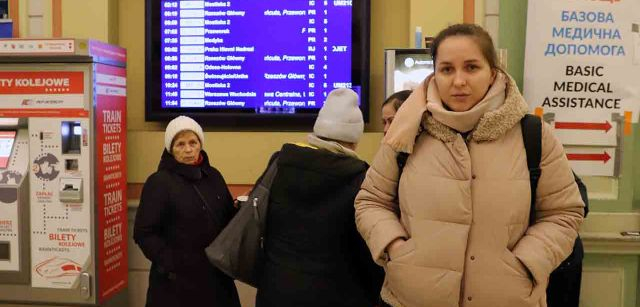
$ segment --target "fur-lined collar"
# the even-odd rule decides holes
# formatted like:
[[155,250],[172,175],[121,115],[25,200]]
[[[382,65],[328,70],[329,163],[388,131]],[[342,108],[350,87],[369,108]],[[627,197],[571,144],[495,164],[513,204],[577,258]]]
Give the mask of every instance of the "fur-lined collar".
[[[423,129],[436,138],[444,142],[451,142],[455,140],[458,132],[436,120],[426,110],[426,99],[427,85],[430,78],[427,78],[414,92],[398,111],[386,136],[384,142],[392,147],[395,151],[411,153],[415,142],[415,138]],[[482,116],[476,126],[466,138],[471,141],[478,142],[493,141],[504,135],[528,113],[528,106],[520,93],[516,83],[509,75],[505,74],[507,78],[506,96],[504,104],[495,110],[487,112]]]

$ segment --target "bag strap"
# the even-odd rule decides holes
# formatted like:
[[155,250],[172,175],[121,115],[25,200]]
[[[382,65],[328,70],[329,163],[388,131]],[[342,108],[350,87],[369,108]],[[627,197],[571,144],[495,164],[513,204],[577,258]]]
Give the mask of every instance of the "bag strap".
[[203,195],[200,190],[195,183],[191,185],[194,187],[194,188],[197,194],[201,200],[204,204],[203,208],[204,208],[210,218],[214,219],[215,214],[213,213],[211,208],[209,204]]
[[261,177],[258,183],[257,184],[261,185],[267,189],[270,189],[276,175],[278,167],[277,166],[279,158],[279,156],[275,156],[272,160],[264,174]]
[[[398,181],[399,181],[408,158],[410,154],[405,152],[397,152],[396,159],[397,164],[399,171],[398,177]],[[426,129],[422,126],[421,126],[415,138],[414,146],[420,136],[423,132],[426,132]]]
[[[277,172],[277,168],[278,156],[276,155],[270,162],[268,168],[265,172],[259,179],[256,185],[260,185],[269,190],[272,184],[274,179]],[[209,215],[213,215],[210,208],[208,203],[199,189],[194,183],[193,186],[200,199],[204,202],[205,208]]]
[[539,179],[541,175],[540,163],[542,142],[541,138],[542,130],[542,122],[540,118],[531,114],[527,114],[520,120],[523,138],[530,177],[531,196],[530,207],[530,212],[529,225],[533,225],[535,222],[535,208],[536,192]]
[[398,152],[396,158],[396,160],[398,167],[399,170],[398,181],[402,174],[403,170],[403,169],[409,156],[409,153],[403,152]]

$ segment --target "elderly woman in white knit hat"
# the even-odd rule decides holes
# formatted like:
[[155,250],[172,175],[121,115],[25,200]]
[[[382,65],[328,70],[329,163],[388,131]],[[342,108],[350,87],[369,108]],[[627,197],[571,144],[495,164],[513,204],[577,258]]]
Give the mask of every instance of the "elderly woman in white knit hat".
[[308,137],[308,143],[286,144],[271,159],[277,158],[278,170],[271,187],[266,226],[265,248],[266,260],[256,299],[256,307],[299,307],[330,306],[334,307],[373,306],[379,294],[384,273],[371,259],[364,241],[357,232],[354,219],[354,200],[368,167],[366,163],[358,158],[355,149],[362,136],[364,124],[356,93],[348,89],[338,89],[331,92],[319,113],[312,133]]
[[233,280],[210,264],[205,255],[204,248],[209,245],[226,225],[235,213],[232,197],[220,172],[211,166],[203,148],[204,136],[201,126],[190,117],[180,116],[169,122],[165,132],[165,148],[157,171],[148,178],[144,185],[134,227],[134,239],[144,254],[152,263],[149,280],[146,307],[165,306],[213,306],[227,307],[240,306],[238,295]]

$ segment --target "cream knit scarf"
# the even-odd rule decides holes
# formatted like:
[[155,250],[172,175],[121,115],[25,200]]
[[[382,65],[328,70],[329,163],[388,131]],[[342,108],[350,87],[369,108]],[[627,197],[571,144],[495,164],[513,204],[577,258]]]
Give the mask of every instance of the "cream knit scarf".
[[412,152],[415,138],[421,129],[422,121],[428,116],[450,128],[459,132],[467,132],[474,129],[484,114],[500,108],[504,103],[507,78],[503,73],[498,72],[494,81],[484,98],[470,110],[463,112],[456,112],[445,109],[432,74],[426,78],[420,86],[416,88],[407,100],[398,111],[388,133],[382,141],[389,145],[396,151],[410,153]]
[[473,130],[481,118],[485,113],[496,109],[504,103],[505,99],[505,95],[506,83],[503,75],[498,73],[495,80],[482,100],[474,106],[469,111],[458,112],[447,110],[444,106],[437,86],[435,82],[435,78],[431,78],[428,85],[427,96],[427,110],[430,112],[434,119],[459,132],[464,133]]

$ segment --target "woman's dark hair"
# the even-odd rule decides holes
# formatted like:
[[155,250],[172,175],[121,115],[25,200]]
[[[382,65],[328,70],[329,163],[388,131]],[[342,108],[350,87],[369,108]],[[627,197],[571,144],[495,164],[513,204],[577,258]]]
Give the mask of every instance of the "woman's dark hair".
[[431,46],[431,55],[435,66],[439,46],[446,38],[454,36],[468,36],[475,40],[479,47],[483,55],[488,62],[491,69],[502,71],[498,64],[497,54],[491,36],[480,26],[472,24],[455,24],[441,31],[435,38]]
[[394,110],[397,111],[400,107],[408,98],[412,92],[411,90],[405,90],[394,93],[390,96],[383,102],[382,107],[390,103],[393,103]]

